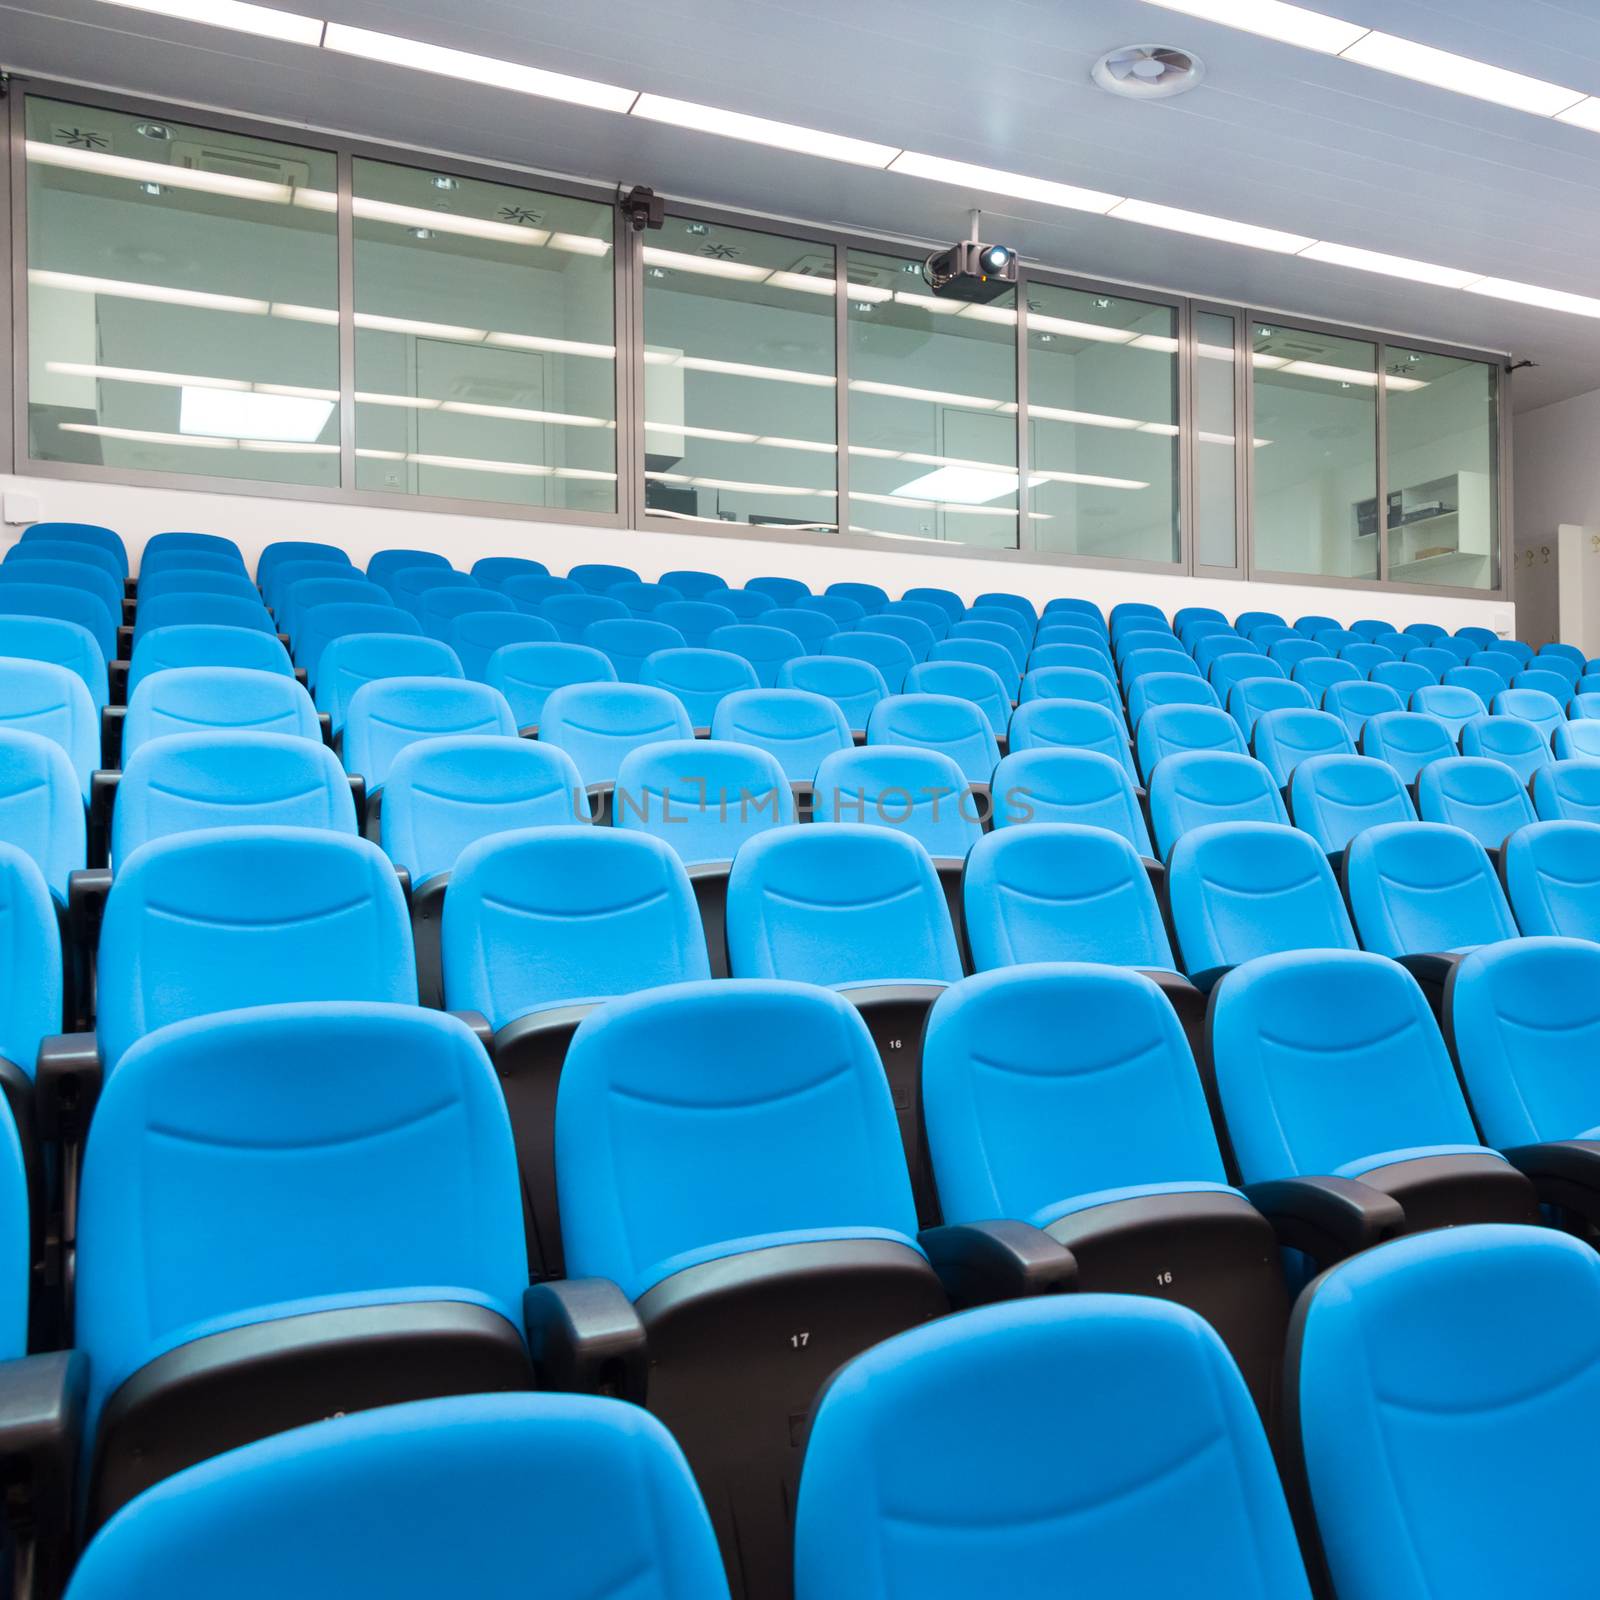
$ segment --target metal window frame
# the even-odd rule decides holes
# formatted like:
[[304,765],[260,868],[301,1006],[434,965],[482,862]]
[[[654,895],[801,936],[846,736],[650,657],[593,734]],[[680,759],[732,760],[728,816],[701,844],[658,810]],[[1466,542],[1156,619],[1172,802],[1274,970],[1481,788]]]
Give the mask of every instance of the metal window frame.
[[[1292,311],[1207,298],[1023,263],[1018,286],[1017,359],[1018,538],[1015,550],[849,532],[848,273],[840,268],[850,248],[902,254],[930,248],[930,241],[832,228],[664,196],[672,214],[832,247],[836,258],[835,326],[838,532],[822,533],[648,513],[644,506],[642,238],[619,213],[613,235],[617,498],[614,512],[595,513],[456,497],[415,495],[355,488],[354,386],[354,224],[349,203],[355,159],[372,159],[612,205],[615,187],[524,167],[392,144],[52,79],[11,77],[3,104],[8,147],[0,164],[0,260],[10,259],[9,298],[0,291],[0,342],[13,353],[12,384],[0,386],[0,469],[25,476],[551,524],[602,527],[886,553],[907,551],[939,558],[1210,577],[1315,588],[1510,602],[1514,585],[1510,392],[1505,353],[1441,343],[1400,332],[1330,323]],[[218,131],[326,150],[335,156],[340,201],[337,213],[341,471],[338,489],[163,471],[37,460],[28,455],[25,101],[31,95],[166,120],[188,120]],[[1250,328],[1257,317],[1377,345],[1380,374],[1385,348],[1396,346],[1487,364],[1494,372],[1499,527],[1497,585],[1489,589],[1387,582],[1385,396],[1379,384],[1377,438],[1380,524],[1380,577],[1371,579],[1264,571],[1254,562],[1254,449],[1235,449],[1235,564],[1225,568],[1199,563],[1195,527],[1195,316],[1201,311],[1233,317],[1236,325],[1235,418],[1241,439],[1254,438],[1254,391]],[[1029,516],[1027,398],[1027,290],[1034,282],[1136,299],[1174,309],[1177,331],[1179,560],[1158,562],[1040,551]]]

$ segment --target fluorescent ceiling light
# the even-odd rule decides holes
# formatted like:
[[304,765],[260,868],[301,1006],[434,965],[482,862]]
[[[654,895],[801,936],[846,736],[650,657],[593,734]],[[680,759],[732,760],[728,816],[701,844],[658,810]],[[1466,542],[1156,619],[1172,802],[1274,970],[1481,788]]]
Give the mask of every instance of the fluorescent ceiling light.
[[295,44],[315,46],[322,40],[324,24],[321,19],[237,0],[109,0],[125,8],[221,27]]
[[341,447],[334,443],[299,442],[267,439],[241,439],[238,446],[239,450],[263,453],[338,455]]
[[675,363],[684,369],[792,383],[805,386],[832,387],[837,383],[833,375],[778,368],[760,365],[684,355],[677,358]]
[[442,402],[439,409],[445,412],[531,422],[555,426],[590,428],[603,428],[615,426],[609,419],[585,414],[572,414],[543,410],[454,401]]
[[648,245],[641,250],[645,264],[672,270],[748,282],[765,282],[770,275],[771,269],[765,267],[713,257],[704,257]]
[[545,336],[495,331],[488,334],[486,342],[492,346],[522,349],[607,360],[613,359],[616,353],[614,345],[567,340]]
[[634,102],[637,91],[460,50],[330,21],[321,39],[324,48],[379,63],[460,79],[479,87],[498,88],[624,114]]
[[28,276],[31,285],[202,309],[264,316],[272,307],[265,300],[195,291],[160,285],[99,278],[42,269],[30,269]]
[[1229,26],[1301,47],[1330,54],[1340,54],[1368,32],[1367,28],[1278,0],[1146,0],[1168,10]]
[[986,468],[949,466],[939,468],[908,482],[892,492],[895,497],[915,497],[938,500],[961,505],[981,505],[1017,491],[1018,473]]
[[58,426],[63,431],[140,442],[199,448],[236,449],[239,443],[236,439],[186,435],[97,424],[63,423]]
[[1373,29],[1341,52],[1342,58],[1423,83],[1545,117],[1553,117],[1585,100],[1584,93]]
[[1467,292],[1484,295],[1530,306],[1590,317],[1600,317],[1600,299],[1503,279],[1485,277],[1467,286]]
[[612,247],[608,240],[595,237],[564,232],[555,232],[549,236],[549,247],[558,251],[594,257],[601,257],[609,254]]
[[1091,341],[1122,345],[1133,342],[1135,336],[1128,330],[1035,313],[1030,309],[1028,316],[1029,333],[1043,332]]
[[551,239],[547,229],[522,226],[404,205],[353,197],[352,212],[358,218],[410,228],[425,228],[431,231],[467,236],[531,247],[543,246]]
[[462,343],[482,343],[488,338],[487,330],[358,312],[354,316],[355,327]]
[[837,454],[838,446],[832,443],[780,436],[762,435],[755,440],[758,445],[817,453]]
[[29,140],[25,144],[26,159],[34,165],[86,171],[98,175],[142,183],[158,183],[164,188],[190,190],[273,204],[289,204],[295,193],[290,185],[219,173],[199,171],[171,163],[150,161],[114,155],[104,151],[86,150]]
[[1143,334],[1131,339],[1131,348],[1164,353],[1176,353],[1179,347],[1179,341],[1174,337],[1151,334]]
[[961,301],[942,299],[931,294],[922,294],[905,291],[893,291],[893,302],[938,315],[959,315],[966,307]]
[[699,132],[743,140],[807,155],[882,169],[888,166],[900,153],[898,146],[887,145],[644,92],[632,104],[632,114],[649,120]]
[[308,443],[317,440],[335,407],[330,401],[192,387],[182,390],[179,427],[182,434],[268,441]]
[[252,386],[249,381],[206,377],[151,370],[62,361],[47,361],[45,370],[62,375],[88,377],[101,380],[170,387],[203,387],[248,392]]
[[1443,288],[1462,289],[1477,279],[1481,274],[1337,244],[1319,241],[1301,253],[1304,259],[1402,278]]
[[1109,476],[1042,470],[1035,476],[1040,480],[1080,485],[1131,490],[1142,490],[1150,488],[1149,482]]
[[337,326],[339,319],[337,309],[297,305],[289,303],[273,302],[270,306],[270,315],[283,319],[330,326]]
[[836,291],[835,279],[805,273],[774,269],[765,280],[768,285],[801,293],[832,296]]
[[1045,420],[1123,430],[1134,430],[1143,426],[1138,419],[1110,415],[1096,414],[1047,406],[1030,405],[1029,410],[1031,417]]
[[1580,100],[1577,104],[1558,114],[1556,119],[1595,132],[1600,132],[1600,98],[1590,96]]
[[377,392],[355,391],[354,398],[358,404],[363,404],[419,410],[438,410],[442,401],[434,398]]
[[644,425],[647,432],[663,433],[672,436],[748,444],[757,442],[757,436],[751,433],[687,425],[679,423],[658,422],[647,419]]
[[850,380],[849,390],[888,397],[901,398],[936,404],[952,405],[977,410],[993,411],[1001,408],[1001,402],[993,399],[954,392],[924,389],[919,387],[867,380]]
[[552,475],[552,467],[543,464],[519,463],[431,454],[412,453],[406,459],[414,464],[472,471],[479,471],[520,476],[546,477]]
[[910,151],[902,151],[889,165],[889,169],[898,173],[1008,197],[1036,201],[1058,207],[1104,214],[1118,204],[1121,197],[1103,192]]
[[1114,218],[1172,230],[1220,241],[1285,254],[1299,254],[1316,241],[1308,237],[1139,200],[1124,200],[1108,214]]

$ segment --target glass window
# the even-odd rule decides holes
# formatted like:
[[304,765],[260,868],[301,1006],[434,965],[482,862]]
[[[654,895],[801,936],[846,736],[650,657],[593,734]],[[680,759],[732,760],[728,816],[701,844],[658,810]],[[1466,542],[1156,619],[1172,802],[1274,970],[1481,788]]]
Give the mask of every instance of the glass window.
[[1125,298],[1036,283],[1028,288],[1029,469],[1033,534],[1036,548],[1057,553],[1170,563],[1180,558],[1178,487],[1178,345],[1175,309]]
[[29,452],[35,459],[322,487],[339,484],[336,179],[334,155],[327,152],[92,107],[31,98],[26,105]]
[[644,244],[644,335],[645,505],[653,514],[835,531],[837,524],[836,270],[833,247],[671,216]]
[[1485,363],[1389,346],[1385,348],[1387,451],[1387,513],[1389,576],[1393,581],[1490,589],[1499,583],[1497,448],[1497,388],[1495,368]]
[[1017,548],[1016,291],[1011,287],[985,303],[932,294],[922,275],[922,261],[851,249],[849,256],[849,523],[851,530],[998,548]]
[[1194,457],[1196,557],[1199,566],[1232,569],[1237,566],[1237,487],[1236,320],[1230,315],[1198,311],[1194,318],[1195,353],[1194,398],[1196,435]]
[[616,507],[616,387],[611,206],[408,166],[356,159],[353,172],[357,484],[372,490],[512,503],[529,507],[608,512]]
[[1257,569],[1273,572],[1376,579],[1379,572],[1376,437],[1377,348],[1369,342],[1258,322],[1252,328],[1254,408],[1254,559]]

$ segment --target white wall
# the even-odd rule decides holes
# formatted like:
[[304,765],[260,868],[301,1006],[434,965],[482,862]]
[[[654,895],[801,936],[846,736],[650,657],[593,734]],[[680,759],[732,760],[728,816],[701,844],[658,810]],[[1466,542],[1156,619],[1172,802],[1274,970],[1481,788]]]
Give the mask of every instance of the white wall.
[[[437,549],[463,570],[477,557],[492,554],[532,556],[560,574],[579,561],[612,561],[632,566],[648,580],[671,568],[696,568],[721,573],[734,586],[760,574],[791,575],[819,589],[836,580],[878,581],[894,595],[909,586],[927,585],[951,588],[969,600],[986,589],[1011,590],[1040,604],[1059,595],[1086,596],[1106,608],[1122,600],[1146,600],[1170,612],[1184,605],[1214,605],[1230,616],[1247,609],[1275,610],[1291,619],[1306,613],[1327,614],[1342,622],[1375,615],[1401,626],[1414,621],[1431,621],[1450,628],[1480,624],[1508,637],[1516,631],[1513,606],[1503,601],[1344,591],[1336,589],[1075,568],[902,550],[872,551],[680,532],[574,527],[547,523],[170,489],[153,489],[0,475],[0,495],[25,497],[35,518],[98,522],[121,531],[134,558],[151,534],[175,528],[222,533],[237,540],[252,565],[263,545],[280,538],[317,538],[342,545],[359,565],[386,545]],[[5,546],[16,541],[21,529],[9,525],[0,530]]]
[[[1592,656],[1600,655],[1600,552],[1595,543],[1600,527],[1600,389],[1551,406],[1520,414],[1515,420],[1515,587],[1526,639],[1537,644],[1557,637],[1560,586],[1578,585],[1578,636],[1565,639]],[[1567,546],[1571,559],[1561,563],[1557,531],[1564,524],[1583,529],[1582,537]],[[1574,615],[1569,589],[1567,615]]]

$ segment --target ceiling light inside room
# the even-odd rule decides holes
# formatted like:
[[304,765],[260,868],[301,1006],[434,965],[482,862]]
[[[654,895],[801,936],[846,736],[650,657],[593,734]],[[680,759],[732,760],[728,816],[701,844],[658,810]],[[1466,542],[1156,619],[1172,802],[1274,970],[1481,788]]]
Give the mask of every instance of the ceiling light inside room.
[[897,147],[645,92],[632,105],[632,115],[688,130],[748,141],[791,152],[883,169],[901,153]]
[[[957,505],[980,505],[1016,493],[1019,479],[1015,471],[967,466],[946,466],[922,475],[891,491],[895,497],[930,499]],[[1032,477],[1029,484],[1043,482],[1039,477]]]
[[889,171],[991,194],[1036,201],[1048,205],[1103,214],[1118,204],[1122,197],[1099,191],[910,151],[903,151],[890,163]]
[[108,0],[120,7],[182,20],[222,27],[284,42],[312,46],[321,43],[324,25],[322,19],[239,0]]
[[335,407],[331,401],[187,386],[182,391],[179,428],[184,435],[308,443],[318,440]]
[[1108,214],[1114,218],[1182,232],[1218,241],[1285,254],[1298,254],[1317,241],[1309,237],[1130,198],[1122,202]]
[[1146,0],[1162,8],[1328,54],[1340,54],[1369,31],[1366,27],[1279,0]]
[[1545,117],[1553,117],[1576,106],[1586,98],[1582,92],[1372,29],[1340,53],[1344,59],[1430,85]]

